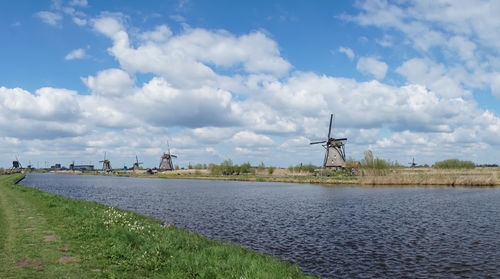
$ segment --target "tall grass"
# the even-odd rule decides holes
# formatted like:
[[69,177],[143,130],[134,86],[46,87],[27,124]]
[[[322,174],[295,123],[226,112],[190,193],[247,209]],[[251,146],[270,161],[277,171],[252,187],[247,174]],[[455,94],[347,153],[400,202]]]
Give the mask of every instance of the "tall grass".
[[371,150],[364,151],[364,157],[361,161],[361,173],[360,171],[361,176],[372,176],[383,175],[381,176],[387,175],[387,173],[393,169],[402,167],[397,161],[393,162],[379,158],[375,157]]
[[446,160],[437,162],[433,165],[434,168],[441,169],[473,169],[475,168],[475,164],[473,162],[469,161],[463,161],[456,159],[450,159]]
[[292,166],[288,167],[288,170],[293,173],[294,172],[301,172],[314,173],[315,169],[317,169],[317,167],[311,164],[307,164],[303,165],[304,164],[298,164],[300,165]]

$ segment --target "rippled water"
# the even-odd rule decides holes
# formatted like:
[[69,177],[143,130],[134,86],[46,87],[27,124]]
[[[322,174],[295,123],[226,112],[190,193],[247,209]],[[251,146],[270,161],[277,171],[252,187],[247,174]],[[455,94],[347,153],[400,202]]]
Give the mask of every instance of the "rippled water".
[[375,188],[357,187],[330,187],[285,183],[278,183],[158,179],[43,174],[29,174],[20,184],[34,187],[73,198],[90,200],[155,217],[214,239],[235,243],[282,258],[299,265],[304,272],[324,277],[343,278],[500,278],[500,189],[379,187]]

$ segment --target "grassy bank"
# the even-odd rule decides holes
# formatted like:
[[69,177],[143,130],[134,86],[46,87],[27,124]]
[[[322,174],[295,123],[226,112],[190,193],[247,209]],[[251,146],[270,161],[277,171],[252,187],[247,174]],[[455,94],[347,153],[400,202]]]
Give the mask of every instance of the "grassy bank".
[[306,278],[298,268],[280,260],[233,245],[211,240],[194,233],[163,224],[157,220],[95,203],[72,199],[13,184],[23,176],[22,174],[0,176],[0,247],[0,278],[191,278]]

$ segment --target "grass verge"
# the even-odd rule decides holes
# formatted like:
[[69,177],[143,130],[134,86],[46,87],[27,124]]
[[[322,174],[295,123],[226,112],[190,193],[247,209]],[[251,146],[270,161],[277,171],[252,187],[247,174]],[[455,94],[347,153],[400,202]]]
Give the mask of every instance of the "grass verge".
[[191,278],[311,278],[302,274],[298,267],[263,254],[257,253],[233,244],[226,244],[192,233],[144,216],[91,202],[72,199],[13,184],[24,176],[17,174],[0,176],[0,244],[0,278]]

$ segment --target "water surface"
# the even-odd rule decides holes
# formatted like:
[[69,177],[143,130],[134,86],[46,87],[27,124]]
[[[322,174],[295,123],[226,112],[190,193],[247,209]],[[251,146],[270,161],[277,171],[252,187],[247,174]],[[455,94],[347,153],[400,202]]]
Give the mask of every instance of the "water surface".
[[137,178],[48,174],[28,174],[20,184],[78,199],[90,200],[151,216],[204,235],[210,238],[235,243],[288,260],[299,265],[305,273],[334,278],[500,278],[500,189],[484,188],[354,187],[328,187],[302,184],[171,179]]

